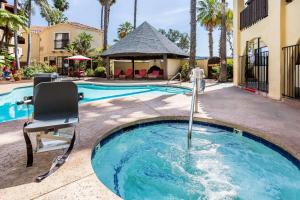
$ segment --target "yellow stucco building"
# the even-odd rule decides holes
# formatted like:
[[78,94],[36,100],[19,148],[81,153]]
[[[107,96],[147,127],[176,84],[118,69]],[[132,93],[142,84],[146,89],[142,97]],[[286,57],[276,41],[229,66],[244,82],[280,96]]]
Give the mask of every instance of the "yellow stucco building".
[[[92,47],[90,48],[98,49],[103,47],[103,31],[96,28],[85,25],[79,23],[71,22],[67,22],[48,27],[34,26],[31,29],[31,62],[39,63],[43,62],[47,63],[51,65],[55,65],[60,68],[64,67],[63,66],[64,62],[69,62],[64,59],[72,54],[65,50],[65,48],[68,44],[72,43],[75,39],[81,32],[85,32],[93,36]],[[23,66],[26,62],[27,56],[27,44],[28,42],[27,33],[23,33],[22,35],[25,39],[25,44],[19,46],[22,48],[22,52],[20,61]]]
[[262,92],[266,94],[271,98],[278,100],[285,96],[293,98],[300,98],[300,21],[300,0],[234,0],[234,81],[235,85],[241,85],[253,91]]

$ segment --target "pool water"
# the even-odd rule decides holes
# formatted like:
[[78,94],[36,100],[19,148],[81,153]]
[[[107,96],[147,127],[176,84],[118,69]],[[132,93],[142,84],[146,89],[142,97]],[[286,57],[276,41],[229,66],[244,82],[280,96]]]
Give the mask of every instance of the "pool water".
[[264,145],[246,137],[234,134],[227,129],[223,129],[201,124],[194,124],[192,148],[187,151],[187,131],[188,123],[163,122],[158,124],[150,124],[119,132],[101,142],[94,150],[92,158],[92,166],[99,179],[113,192],[126,200],[156,199],[221,200],[228,199],[241,200],[277,200],[300,200],[300,171],[298,167],[277,152]]
[[[107,99],[118,98],[126,96],[139,95],[144,95],[163,94],[161,95],[170,94],[185,94],[191,91],[188,89],[176,87],[150,86],[105,86],[89,84],[79,84],[78,87],[79,92],[83,92],[85,99],[80,103],[84,103],[98,100]],[[16,102],[22,100],[24,96],[32,96],[33,92],[33,87],[26,87],[13,90],[11,93],[0,95],[0,123],[3,122],[17,119],[26,118],[28,114],[31,115],[32,113],[32,108],[30,105],[29,114],[25,105],[19,106],[16,105]]]

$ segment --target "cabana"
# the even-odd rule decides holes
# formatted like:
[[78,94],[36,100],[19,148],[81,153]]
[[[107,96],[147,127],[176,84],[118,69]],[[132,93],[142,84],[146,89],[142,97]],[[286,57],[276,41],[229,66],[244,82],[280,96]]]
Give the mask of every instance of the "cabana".
[[109,60],[130,60],[132,63],[132,77],[134,80],[135,64],[135,60],[155,60],[163,60],[162,68],[163,74],[163,78],[167,79],[171,77],[168,77],[173,75],[167,71],[171,71],[172,66],[171,63],[168,66],[168,59],[181,59],[189,57],[187,53],[182,50],[175,44],[159,32],[152,26],[149,23],[145,22],[136,29],[130,33],[123,39],[118,42],[112,46],[107,50],[103,52],[102,57]]

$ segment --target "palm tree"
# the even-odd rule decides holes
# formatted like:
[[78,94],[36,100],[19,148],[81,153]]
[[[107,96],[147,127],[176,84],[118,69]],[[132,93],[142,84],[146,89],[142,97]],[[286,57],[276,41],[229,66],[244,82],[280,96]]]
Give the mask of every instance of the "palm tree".
[[131,23],[127,21],[127,22],[122,23],[124,24],[119,25],[118,32],[118,36],[120,40],[126,37],[128,34],[129,33],[132,31],[133,31],[134,28]]
[[233,12],[232,10],[228,8],[226,12],[226,25],[227,37],[227,41],[229,45],[231,52],[231,57],[233,57],[233,44],[232,40],[233,36]]
[[197,21],[203,26],[207,29],[209,38],[209,56],[210,58],[213,57],[213,31],[217,24],[218,18],[219,3],[218,0],[202,0],[200,1],[199,2],[198,12]]
[[[18,50],[18,31],[14,31],[14,51],[16,64],[16,68],[19,69],[20,69],[20,64]],[[18,13],[18,0],[14,0],[14,14],[17,15]]]
[[101,30],[103,30],[104,22],[104,12],[105,0],[98,0],[101,6]]
[[49,5],[47,0],[29,0],[25,0],[24,5],[25,3],[24,9],[25,7],[25,11],[24,12],[28,20],[28,22],[27,27],[29,31],[28,33],[27,50],[27,62],[26,60],[27,66],[30,65],[31,47],[31,34],[30,30],[31,26],[32,10],[33,9],[32,2],[33,1],[34,1],[36,5],[37,5],[41,8],[42,8],[47,5],[47,6]]
[[93,40],[93,36],[92,35],[85,32],[81,32],[72,43],[67,46],[66,49],[69,52],[73,55],[77,54],[75,53],[85,56],[89,56],[90,52],[92,52],[93,51],[92,46],[91,44]]
[[137,22],[136,24],[137,20],[137,0],[134,0],[134,29],[136,29],[136,28]]
[[63,12],[69,9],[69,2],[65,0],[53,0],[54,4],[54,7],[61,11],[62,12]]
[[[17,31],[21,29],[25,29],[23,30],[27,31],[26,23],[26,19],[24,16],[20,15],[13,14],[3,9],[0,9],[0,27],[4,27],[2,37],[0,43],[0,51],[4,48],[2,47],[8,48],[10,39],[11,31]],[[4,41],[5,39],[5,43]]]
[[191,0],[190,4],[191,4],[190,12],[191,16],[191,20],[190,24],[191,26],[191,31],[190,35],[191,35],[190,54],[189,67],[192,68],[194,68],[196,64],[196,22],[197,24],[196,15],[196,0]]
[[49,26],[57,24],[66,22],[68,19],[61,10],[55,7],[49,6],[51,5],[43,4],[43,6],[41,8],[41,16],[48,22],[48,26]]
[[220,56],[221,64],[220,69],[219,82],[226,82],[227,80],[227,63],[226,40],[226,0],[222,0],[221,9],[221,30],[220,47]]

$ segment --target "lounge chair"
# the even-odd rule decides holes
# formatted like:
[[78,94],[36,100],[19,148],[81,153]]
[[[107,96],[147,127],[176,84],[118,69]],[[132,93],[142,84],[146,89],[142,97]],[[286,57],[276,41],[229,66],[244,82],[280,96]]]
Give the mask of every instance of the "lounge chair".
[[143,70],[140,70],[138,74],[135,75],[136,78],[140,79],[145,78],[147,74],[147,70],[145,69],[141,69]]
[[133,73],[133,70],[129,68],[129,70],[128,68],[125,74],[126,79],[127,78],[131,78]]
[[116,69],[114,74],[114,78],[119,78],[119,77],[121,74],[121,70],[120,69]]
[[[72,82],[41,82],[34,89],[34,95],[32,99],[32,103],[34,107],[34,113],[32,121],[27,121],[24,125],[23,131],[27,149],[27,168],[33,165],[33,149],[29,134],[31,133],[35,133],[37,143],[36,148],[36,153],[64,148],[68,148],[63,155],[57,157],[53,162],[49,171],[44,174],[37,177],[36,180],[39,182],[53,173],[65,162],[72,150],[76,139],[76,126],[79,122],[78,107],[78,101],[83,98],[83,94],[78,94],[77,86]],[[74,128],[71,135],[59,134],[59,129]],[[59,142],[57,146],[53,146],[53,141]],[[52,145],[47,146],[46,141],[47,141]],[[44,138],[45,142],[42,142]]]
[[153,71],[151,72],[153,73],[148,74],[148,78],[153,78],[154,79],[158,78],[160,74],[159,75],[159,71],[155,70]]

